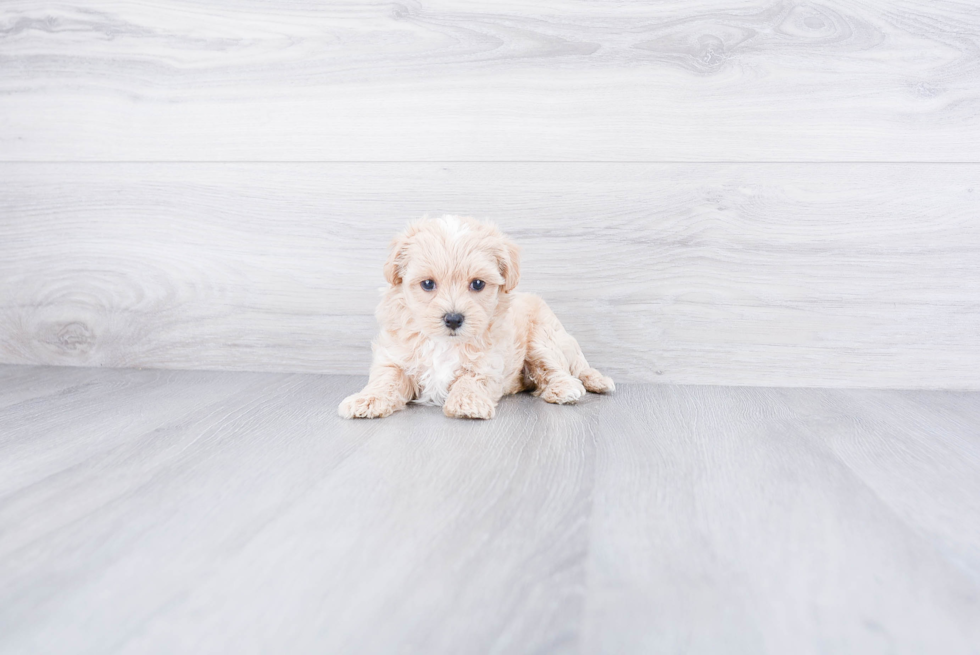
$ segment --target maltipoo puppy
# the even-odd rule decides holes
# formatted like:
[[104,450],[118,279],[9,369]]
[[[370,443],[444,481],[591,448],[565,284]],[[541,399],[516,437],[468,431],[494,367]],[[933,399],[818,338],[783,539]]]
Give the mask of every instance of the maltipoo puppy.
[[491,419],[501,396],[529,389],[549,403],[574,403],[587,392],[604,393],[614,390],[613,380],[589,366],[576,340],[568,334],[546,303],[536,295],[514,292],[520,276],[518,247],[492,224],[452,215],[439,219],[424,219],[413,223],[394,240],[383,271],[389,284],[376,313],[382,331],[373,343],[373,359],[369,382],[361,392],[348,397],[338,406],[342,418],[383,418],[405,407],[408,402],[440,405],[448,417]]

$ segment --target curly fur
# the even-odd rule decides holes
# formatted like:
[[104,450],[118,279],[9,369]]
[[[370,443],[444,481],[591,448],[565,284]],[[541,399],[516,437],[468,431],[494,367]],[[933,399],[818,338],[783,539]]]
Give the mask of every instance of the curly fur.
[[[532,294],[514,292],[520,277],[519,249],[491,223],[455,216],[415,221],[393,241],[384,270],[389,285],[376,312],[381,331],[373,344],[373,362],[367,387],[341,402],[338,413],[345,418],[385,417],[413,402],[442,406],[447,417],[492,419],[497,403],[503,395],[528,390],[550,403],[574,403],[587,392],[604,393],[614,390],[614,381],[589,366],[576,340],[568,334],[544,300]],[[449,328],[443,318],[449,313],[463,314],[463,324],[456,329]],[[434,280],[437,288],[428,292],[421,287],[422,280]],[[469,287],[476,278],[486,283],[480,292]]]

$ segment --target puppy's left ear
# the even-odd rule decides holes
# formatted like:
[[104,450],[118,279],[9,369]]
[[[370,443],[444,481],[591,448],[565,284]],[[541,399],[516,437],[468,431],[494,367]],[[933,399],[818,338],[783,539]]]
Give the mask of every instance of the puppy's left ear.
[[509,292],[517,286],[520,278],[520,248],[506,237],[502,237],[502,248],[498,255],[498,264],[500,272],[504,280],[501,290],[505,293]]

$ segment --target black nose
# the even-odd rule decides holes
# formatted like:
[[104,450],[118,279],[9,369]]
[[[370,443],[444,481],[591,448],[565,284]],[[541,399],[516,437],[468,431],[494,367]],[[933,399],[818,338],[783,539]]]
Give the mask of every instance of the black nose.
[[443,320],[445,324],[449,329],[454,330],[458,329],[464,323],[464,315],[457,313],[449,313],[443,316]]

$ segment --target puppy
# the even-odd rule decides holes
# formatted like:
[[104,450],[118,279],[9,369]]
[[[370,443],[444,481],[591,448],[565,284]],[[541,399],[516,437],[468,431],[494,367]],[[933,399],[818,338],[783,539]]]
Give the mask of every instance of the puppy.
[[342,418],[383,418],[405,407],[408,402],[440,405],[448,417],[491,419],[501,396],[529,390],[549,403],[574,403],[588,392],[603,393],[614,391],[614,381],[589,366],[576,340],[564,330],[557,317],[539,296],[514,291],[519,279],[519,249],[493,224],[455,216],[438,219],[425,219],[412,223],[393,242],[383,271],[389,284],[376,313],[382,331],[373,344],[373,362],[367,387],[343,400],[338,409]]

